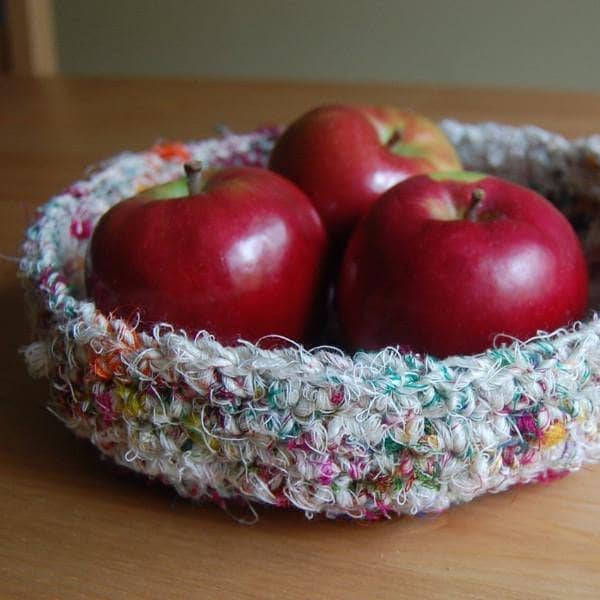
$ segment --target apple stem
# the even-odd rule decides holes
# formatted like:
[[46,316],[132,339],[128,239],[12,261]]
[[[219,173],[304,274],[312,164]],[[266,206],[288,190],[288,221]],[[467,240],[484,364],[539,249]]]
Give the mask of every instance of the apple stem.
[[399,129],[395,129],[392,134],[388,140],[386,144],[387,148],[391,148],[399,142],[402,141],[403,136],[403,132]]
[[184,163],[184,168],[186,176],[188,191],[189,195],[196,195],[201,193],[202,174],[203,166],[201,161],[196,160]]
[[472,190],[470,201],[470,205],[467,211],[466,219],[472,221],[476,221],[476,217],[475,213],[478,207],[484,199],[486,194],[484,189],[480,188],[476,188]]

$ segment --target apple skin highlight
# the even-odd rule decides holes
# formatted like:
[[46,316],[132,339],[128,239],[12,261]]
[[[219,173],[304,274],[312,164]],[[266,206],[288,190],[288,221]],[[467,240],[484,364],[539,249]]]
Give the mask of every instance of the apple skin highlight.
[[580,241],[566,218],[548,201],[533,191],[495,177],[475,174],[438,174],[415,176],[395,186],[380,198],[353,234],[345,255],[339,282],[338,313],[346,340],[352,349],[374,350],[390,345],[443,357],[480,352],[493,345],[496,333],[525,340],[539,331],[551,331],[584,317],[588,300],[588,274]]

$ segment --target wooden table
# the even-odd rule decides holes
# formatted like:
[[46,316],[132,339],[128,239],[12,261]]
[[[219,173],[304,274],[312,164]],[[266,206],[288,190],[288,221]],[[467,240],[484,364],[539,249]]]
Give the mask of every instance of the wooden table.
[[528,486],[478,500],[434,518],[403,519],[373,524],[305,520],[301,514],[261,509],[259,524],[245,527],[213,506],[200,507],[177,497],[173,491],[112,467],[89,444],[75,439],[43,406],[47,385],[29,380],[17,349],[28,339],[15,261],[25,226],[33,218],[35,207],[82,175],[84,167],[125,149],[143,149],[159,138],[190,139],[210,135],[216,123],[225,123],[237,130],[247,130],[261,123],[287,121],[313,105],[331,100],[409,106],[434,118],[449,116],[470,121],[493,120],[517,124],[532,123],[573,136],[600,132],[600,95],[417,87],[236,82],[53,80],[0,80],[0,328],[2,334],[0,380],[0,598],[304,598],[521,598],[600,597],[600,468],[588,468],[550,486]]

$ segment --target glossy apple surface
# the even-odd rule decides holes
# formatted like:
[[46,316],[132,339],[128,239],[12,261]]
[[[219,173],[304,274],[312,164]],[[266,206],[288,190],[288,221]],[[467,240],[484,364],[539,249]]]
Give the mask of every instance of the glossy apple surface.
[[458,170],[462,167],[456,153],[449,141],[435,123],[417,114],[392,108],[332,105],[313,109],[291,124],[277,141],[270,159],[270,168],[282,174],[298,185],[312,200],[331,235],[336,239],[345,239],[359,219],[383,192],[411,175],[436,171]]
[[382,196],[358,227],[350,241],[343,263],[339,287],[339,315],[346,338],[353,348],[372,349],[393,345],[438,356],[476,353],[492,346],[495,334],[505,334],[522,339],[535,335],[538,330],[550,331],[583,317],[588,302],[588,275],[580,242],[568,221],[552,204],[533,191],[498,178],[471,173],[417,175],[397,185]]
[[[323,226],[312,204],[300,190],[280,176],[264,169],[237,167],[213,172],[201,183],[201,192],[187,197],[181,180],[167,184],[115,205],[98,222],[91,241],[86,268],[87,291],[102,311],[133,320],[139,312],[145,328],[164,321],[192,333],[206,329],[225,344],[233,344],[240,338],[253,341],[271,333],[304,342],[310,332],[320,296],[322,259],[326,249],[326,238]],[[170,194],[175,197],[157,200]]]

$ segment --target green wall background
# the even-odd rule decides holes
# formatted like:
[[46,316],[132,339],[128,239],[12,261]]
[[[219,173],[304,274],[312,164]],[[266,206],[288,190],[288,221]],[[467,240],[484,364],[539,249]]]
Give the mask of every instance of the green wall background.
[[600,90],[600,0],[588,0],[378,0],[54,0],[61,71],[66,74],[89,75],[160,76],[378,81],[563,88]]

